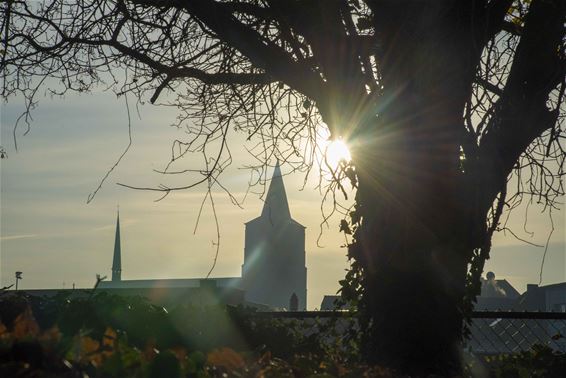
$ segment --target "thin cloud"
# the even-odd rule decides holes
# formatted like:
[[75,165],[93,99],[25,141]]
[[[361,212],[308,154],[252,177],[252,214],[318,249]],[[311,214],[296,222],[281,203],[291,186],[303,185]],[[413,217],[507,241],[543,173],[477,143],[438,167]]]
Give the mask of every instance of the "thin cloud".
[[109,225],[108,225],[97,227],[91,229],[92,232],[104,231],[113,229],[117,226],[115,224],[111,224]]
[[[94,232],[110,230],[114,230],[116,228],[116,224],[114,220],[114,223],[108,224],[101,226],[93,228],[90,231]],[[130,226],[133,224],[135,224],[139,222],[136,220],[125,220],[121,219],[120,222],[120,227],[123,228]]]
[[14,240],[30,238],[34,238],[38,236],[37,234],[24,234],[20,235],[1,236],[0,239],[0,240],[5,241],[10,240]]

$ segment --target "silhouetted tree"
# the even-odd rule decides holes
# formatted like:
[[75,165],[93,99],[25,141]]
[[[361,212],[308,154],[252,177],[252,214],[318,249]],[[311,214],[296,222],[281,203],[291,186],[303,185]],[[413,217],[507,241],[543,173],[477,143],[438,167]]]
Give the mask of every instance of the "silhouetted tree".
[[[505,204],[513,206],[525,195],[534,194],[548,206],[556,206],[556,197],[563,194],[565,57],[564,53],[566,1],[560,0],[473,0],[413,1],[381,0],[255,0],[245,1],[185,0],[54,0],[42,2],[4,1],[2,66],[5,96],[24,95],[30,110],[39,87],[46,86],[55,94],[89,91],[98,85],[113,88],[118,94],[133,93],[141,100],[157,101],[164,89],[180,112],[179,120],[193,136],[192,140],[175,142],[172,161],[195,149],[205,154],[204,177],[191,185],[216,178],[229,160],[228,135],[234,128],[258,139],[258,156],[265,162],[276,144],[281,158],[299,164],[306,158],[298,138],[313,136],[322,120],[335,138],[343,137],[350,146],[353,160],[336,171],[336,187],[344,189],[339,180],[347,177],[356,189],[356,206],[340,228],[354,237],[347,253],[353,265],[342,285],[344,296],[359,302],[365,354],[372,361],[417,371],[445,372],[459,367],[458,344],[462,336],[464,319],[480,289],[480,276]],[[516,188],[508,193],[507,182],[517,172]],[[154,188],[166,193],[177,188]]]

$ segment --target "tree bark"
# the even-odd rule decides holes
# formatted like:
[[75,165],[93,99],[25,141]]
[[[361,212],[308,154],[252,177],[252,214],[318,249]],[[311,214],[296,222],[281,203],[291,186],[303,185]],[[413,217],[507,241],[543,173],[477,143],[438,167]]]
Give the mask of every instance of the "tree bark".
[[[480,53],[469,49],[467,29],[458,27],[460,19],[443,8],[425,7],[415,2],[415,20],[411,19],[410,9],[405,19],[409,26],[401,30],[383,18],[375,31],[390,51],[384,52],[381,57],[384,92],[381,101],[387,104],[380,112],[377,121],[362,127],[358,139],[366,141],[352,153],[358,176],[357,209],[362,219],[349,253],[363,268],[363,292],[361,303],[364,354],[370,361],[414,374],[454,374],[460,370],[460,349],[463,326],[467,265],[474,248],[474,231],[485,221],[485,217],[474,217],[474,211],[463,185],[464,177],[460,164],[463,122],[462,110],[470,94],[475,65]],[[395,13],[399,9],[391,2],[393,8],[386,11]]]
[[471,241],[470,216],[466,206],[461,206],[458,175],[447,177],[429,166],[434,159],[426,159],[419,150],[399,147],[397,151],[385,150],[375,154],[364,153],[365,166],[357,165],[358,178],[357,209],[362,218],[361,224],[355,235],[356,242],[350,246],[349,254],[363,267],[364,278],[361,308],[365,330],[363,343],[365,356],[371,361],[415,373],[436,372],[447,373],[459,370],[459,351],[463,325],[467,265],[474,246]]
[[[375,1],[373,7],[376,36],[383,47],[378,53],[383,93],[378,117],[361,126],[354,140],[353,160],[358,178],[356,217],[361,219],[348,253],[362,269],[360,308],[366,359],[416,374],[440,373],[444,375],[458,373],[461,367],[460,355],[464,317],[469,309],[466,302],[468,266],[476,249],[489,248],[488,212],[499,193],[505,190],[506,178],[519,157],[533,140],[557,121],[545,106],[549,93],[563,77],[563,64],[557,52],[564,30],[564,5],[557,2],[533,1],[506,85],[486,136],[475,151],[465,151],[469,160],[464,171],[461,162],[465,146],[463,112],[471,96],[472,85],[484,44],[497,30],[497,23],[488,20],[495,12],[500,25],[508,2],[500,1],[502,10],[494,10],[486,15],[475,8],[449,1],[434,3],[413,2],[402,6],[393,1]],[[484,22],[486,28],[469,28]]]

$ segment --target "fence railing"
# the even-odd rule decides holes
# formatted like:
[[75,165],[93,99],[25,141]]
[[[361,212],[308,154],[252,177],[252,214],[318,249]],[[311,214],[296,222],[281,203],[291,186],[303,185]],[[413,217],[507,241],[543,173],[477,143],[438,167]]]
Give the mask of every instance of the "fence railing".
[[536,344],[546,346],[558,352],[566,353],[566,313],[540,312],[487,312],[474,312],[470,329],[470,337],[466,344],[466,348],[474,353],[483,354],[514,353],[529,350]]
[[[472,314],[472,321],[470,325],[470,335],[463,348],[475,354],[490,354],[513,353],[530,350],[535,345],[544,345],[558,352],[566,353],[566,313],[560,312],[518,312],[496,311],[477,311]],[[354,320],[351,313],[346,311],[292,311],[290,312],[257,312],[254,316],[260,317],[303,320],[314,319],[334,319],[338,318]]]

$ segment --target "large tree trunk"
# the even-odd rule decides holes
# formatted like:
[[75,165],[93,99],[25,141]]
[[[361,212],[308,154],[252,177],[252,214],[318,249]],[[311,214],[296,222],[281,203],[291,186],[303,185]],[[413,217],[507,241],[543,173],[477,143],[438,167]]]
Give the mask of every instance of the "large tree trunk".
[[[359,187],[357,198],[357,210],[363,219],[356,235],[356,241],[350,248],[350,255],[362,266],[364,273],[363,294],[361,307],[365,331],[363,343],[366,357],[374,362],[397,367],[410,372],[446,372],[459,370],[459,350],[462,333],[467,264],[474,248],[470,240],[473,228],[468,226],[471,217],[459,200],[458,177],[447,177],[434,170],[426,168],[428,159],[417,150],[387,151],[373,155],[365,169],[358,166]],[[386,166],[395,167],[395,174]]]
[[[472,59],[460,49],[461,35],[449,34],[445,23],[438,23],[440,30],[426,30],[429,35],[415,40],[413,33],[425,32],[413,29],[405,40],[399,32],[395,36],[399,41],[392,56],[403,57],[403,60],[388,61],[385,55],[383,66],[384,98],[387,106],[381,111],[377,123],[366,126],[373,138],[365,137],[366,142],[354,154],[359,181],[357,203],[362,221],[350,252],[364,269],[364,293],[361,305],[366,322],[363,344],[367,358],[377,363],[396,367],[411,373],[448,373],[459,371],[459,349],[463,326],[463,305],[468,260],[474,248],[471,239],[478,218],[473,218],[463,190],[463,175],[460,167],[461,141],[457,131],[463,127],[462,112],[471,87],[473,67],[466,63]],[[434,21],[429,21],[423,27],[435,27]]]
[[[490,119],[489,133],[477,148],[465,149],[478,142],[466,140],[463,115],[466,104],[471,99],[471,90],[483,43],[490,37],[488,23],[476,22],[484,16],[477,7],[448,0],[436,2],[413,2],[377,1],[373,3],[375,33],[379,43],[377,55],[383,91],[376,105],[368,110],[378,109],[376,118],[363,117],[354,139],[353,160],[358,178],[358,188],[354,221],[361,219],[348,252],[362,272],[358,277],[361,290],[360,307],[366,357],[373,361],[414,373],[456,373],[460,368],[460,345],[466,312],[470,310],[468,299],[476,294],[467,292],[468,265],[477,250],[482,250],[479,266],[472,266],[475,275],[480,272],[488,250],[491,228],[487,229],[487,214],[499,192],[504,193],[507,176],[520,155],[531,141],[556,122],[545,105],[549,92],[564,76],[556,76],[561,67],[555,51],[563,34],[564,6],[541,1],[533,2],[504,92],[497,108],[498,114]],[[464,170],[460,161],[464,149],[468,154]],[[502,1],[500,20],[508,6]],[[545,30],[545,38],[538,36],[538,30]],[[534,62],[533,55],[544,57]],[[537,66],[541,61],[546,70]]]
[[[363,142],[354,147],[353,157],[358,176],[357,211],[361,222],[349,251],[350,255],[363,268],[363,293],[360,305],[366,357],[374,362],[416,373],[451,373],[460,369],[459,354],[463,325],[467,266],[485,223],[485,216],[470,196],[460,164],[462,138],[464,105],[470,95],[475,65],[480,52],[469,48],[469,29],[463,26],[472,15],[453,13],[442,4],[437,7],[417,2],[408,11],[394,2],[374,13],[383,16],[375,21],[377,35],[389,51],[382,51],[380,59],[384,92],[380,100],[383,106],[377,119],[361,127],[357,138]],[[391,24],[405,18],[405,28]]]
[[[366,320],[363,344],[367,358],[377,363],[396,367],[412,373],[442,373],[457,372],[460,367],[460,349],[465,308],[467,265],[474,250],[483,239],[481,233],[485,226],[485,215],[469,195],[473,192],[464,188],[466,176],[459,170],[459,147],[449,137],[439,139],[438,134],[418,133],[418,128],[428,129],[443,119],[455,119],[449,115],[456,111],[449,104],[438,105],[433,118],[409,117],[409,123],[416,123],[416,127],[403,126],[406,122],[397,119],[395,134],[381,137],[389,139],[383,145],[378,141],[368,144],[353,157],[358,159],[357,171],[359,180],[356,207],[362,219],[349,254],[363,267],[364,277],[361,311]],[[398,100],[404,104],[411,103],[410,99],[400,96]],[[429,104],[423,92],[420,102]]]
[[[464,242],[467,238],[459,227],[450,227],[446,222],[446,208],[451,206],[447,200],[443,205],[429,197],[438,206],[422,206],[419,210],[410,205],[415,203],[398,187],[375,185],[381,175],[360,178],[358,202],[363,219],[356,237],[358,242],[351,246],[350,252],[362,265],[364,272],[364,292],[361,307],[366,323],[363,343],[366,357],[373,362],[395,367],[413,373],[445,373],[459,370],[459,352],[463,323],[463,305],[467,267],[467,262],[472,250]],[[422,179],[405,177],[407,184],[413,186],[415,191],[430,183]],[[422,214],[435,209],[436,214]],[[462,219],[458,220],[452,216],[448,218],[461,223]]]

